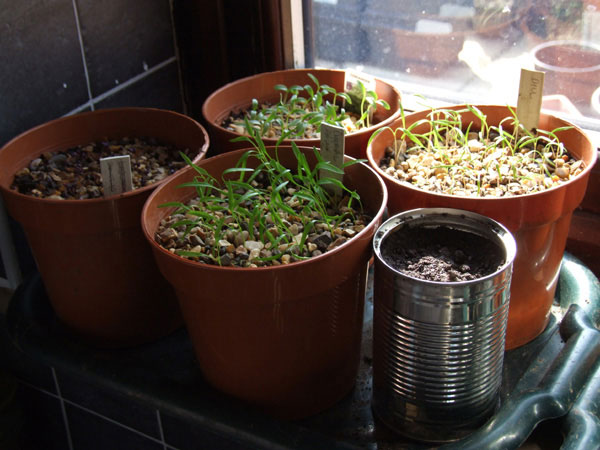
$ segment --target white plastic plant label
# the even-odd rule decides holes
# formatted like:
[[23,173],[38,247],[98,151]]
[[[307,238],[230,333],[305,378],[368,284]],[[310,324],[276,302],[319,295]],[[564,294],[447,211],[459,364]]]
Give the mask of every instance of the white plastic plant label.
[[[344,89],[352,101],[352,105],[345,105],[347,110],[360,114],[361,108],[360,104],[363,98],[363,93],[360,84],[364,86],[366,92],[376,90],[376,82],[375,78],[367,74],[353,70],[345,70],[345,78]],[[368,118],[372,119],[373,110],[369,110],[370,117]]]
[[525,69],[521,69],[521,75],[520,80],[516,114],[519,121],[526,129],[531,130],[537,129],[541,110],[544,79],[544,72]]
[[[344,160],[345,143],[344,138],[345,133],[344,128],[323,122],[321,125],[321,155],[323,159],[338,168],[342,169]],[[322,178],[326,177],[341,180],[343,179],[343,173],[337,173],[327,170],[321,170],[318,175]],[[341,195],[341,187],[334,185],[327,185],[328,190],[335,195]]]
[[132,182],[131,163],[129,155],[124,155],[120,156],[115,156],[100,159],[101,174],[103,183],[104,197],[108,197],[132,190],[133,189]]
[[360,81],[365,87],[368,92],[369,90],[374,91],[376,88],[376,82],[375,78],[367,74],[360,72],[352,70],[345,70],[345,91],[348,93],[355,91],[360,95],[361,95],[360,89],[358,81]]

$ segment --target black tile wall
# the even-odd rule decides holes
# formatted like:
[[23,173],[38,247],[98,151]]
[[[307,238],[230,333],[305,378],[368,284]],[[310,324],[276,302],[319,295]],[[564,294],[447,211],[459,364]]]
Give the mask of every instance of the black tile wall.
[[138,431],[154,438],[160,439],[156,410],[142,405],[123,395],[90,384],[79,377],[75,377],[57,370],[57,377],[62,397],[67,400]]
[[117,92],[96,104],[96,109],[102,109],[116,107],[124,105],[142,107],[152,107],[172,110],[182,112],[183,108],[181,93],[179,89],[178,80],[178,69],[175,61],[148,75],[141,80],[133,84],[126,89]]
[[86,60],[90,81],[92,97],[96,97],[121,83],[174,56],[173,33],[169,3],[165,0],[145,0],[141,3],[128,0],[79,0],[77,4]]
[[6,3],[0,10],[0,23],[2,27],[0,34],[0,100],[0,144],[35,125],[60,116],[89,100],[72,0],[26,0]]
[[164,450],[163,444],[122,426],[78,407],[67,403],[66,406],[66,412],[73,448],[73,450]]
[[[181,92],[175,57],[174,33],[169,0],[145,0],[142,4],[125,0],[22,0],[17,2],[8,2],[6,7],[0,9],[0,62],[0,99],[0,145],[27,129],[57,117],[84,110],[89,106],[93,107],[114,90],[120,90],[104,105],[117,106],[148,106],[182,110]],[[159,81],[151,84],[145,81],[146,75]],[[168,69],[163,68],[153,73],[166,62],[171,62]],[[145,86],[136,90],[138,83]]]

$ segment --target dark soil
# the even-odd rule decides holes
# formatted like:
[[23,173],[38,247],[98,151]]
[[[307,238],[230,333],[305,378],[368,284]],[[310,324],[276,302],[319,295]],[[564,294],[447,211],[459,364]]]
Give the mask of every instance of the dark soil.
[[495,243],[475,234],[442,226],[433,228],[404,228],[388,236],[382,244],[381,249],[383,260],[393,268],[411,277],[429,281],[444,282],[456,282],[474,280],[493,273],[501,267],[505,259],[503,250]]
[[[117,140],[104,140],[70,148],[62,151],[46,152],[30,162],[28,166],[16,173],[11,187],[21,193],[41,198],[62,199],[88,199],[103,197],[103,186],[99,160],[106,157],[122,155],[129,155],[131,159],[132,183],[135,189],[160,181],[186,165],[175,147],[161,143],[152,138],[132,138],[127,137]],[[192,158],[189,149],[181,150]]]

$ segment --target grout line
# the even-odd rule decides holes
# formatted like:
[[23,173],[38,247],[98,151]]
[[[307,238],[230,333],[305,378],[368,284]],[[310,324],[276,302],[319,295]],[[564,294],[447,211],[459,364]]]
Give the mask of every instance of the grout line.
[[101,414],[97,412],[72,401],[62,397],[56,373],[54,367],[51,367],[56,390],[57,390],[58,394],[46,390],[20,379],[19,382],[29,387],[59,400],[61,405],[61,408],[66,427],[67,435],[69,446],[69,450],[73,450],[73,446],[67,419],[65,404],[68,404],[95,416],[103,419],[113,424],[123,428],[162,445],[165,450],[177,450],[176,448],[166,443],[164,439],[164,432],[162,427],[162,423],[159,410],[156,410],[160,439],[149,435]]
[[69,449],[69,450],[73,450],[73,446],[70,428],[66,411],[65,404],[65,399],[62,397],[58,380],[54,366],[51,369],[56,389],[60,403],[62,413],[65,426],[65,428]]
[[177,61],[177,71],[179,84],[179,88],[181,101],[183,112],[186,116],[188,113],[188,107],[186,99],[183,76],[181,65],[181,56],[179,48],[176,30],[175,21],[174,4],[174,0],[170,0],[169,3],[170,13],[171,27],[173,40],[173,44],[175,53],[175,57]]
[[177,61],[176,57],[174,56],[135,76],[113,88],[105,92],[74,109],[63,115],[65,116],[69,116],[82,111],[89,107],[91,107],[93,111],[95,104],[128,87],[171,64]]
[[79,14],[77,6],[76,0],[72,0],[72,2],[76,24],[77,31],[84,71],[86,81],[88,96],[91,108],[94,110],[94,106],[92,97],[91,86],[87,65],[85,54],[83,39],[79,18]]
[[160,438],[163,444],[163,450],[167,450],[167,445],[165,440],[160,411],[157,408],[156,413],[157,421],[159,433]]
[[25,381],[17,376],[19,383],[20,383],[27,387],[38,391],[54,398],[59,399],[61,398],[55,393],[45,390],[47,389],[40,388],[40,387]]
[[88,408],[67,399],[64,399],[64,402],[75,407],[80,409],[90,414],[103,419],[111,423],[134,433],[141,436],[160,444],[166,445],[163,441],[142,432],[136,429],[115,420]]

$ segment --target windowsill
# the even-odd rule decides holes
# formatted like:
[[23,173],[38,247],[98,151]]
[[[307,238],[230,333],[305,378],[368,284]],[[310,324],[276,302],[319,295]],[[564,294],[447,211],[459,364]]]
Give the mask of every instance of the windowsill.
[[[106,351],[86,347],[64,329],[56,317],[45,295],[39,276],[35,276],[20,287],[11,302],[7,316],[8,332],[16,348],[38,361],[104,390],[108,390],[155,409],[166,415],[184,420],[190,427],[218,436],[221,444],[234,443],[242,448],[361,448],[386,444],[409,445],[407,441],[395,435],[374,419],[370,407],[372,363],[372,285],[367,294],[360,370],[354,391],[334,407],[316,416],[298,422],[285,422],[262,415],[251,408],[214,390],[204,382],[194,362],[193,352],[187,333],[182,329],[157,342],[128,349]],[[545,332],[528,345],[506,353],[500,401],[505,403],[519,382],[519,390],[528,382],[535,386],[544,375],[544,370],[527,372],[527,377],[523,377],[530,362],[537,360],[543,363],[541,367],[547,368],[565,344],[558,333],[558,324],[569,302],[576,299],[585,309],[598,308],[597,304],[573,294],[573,289],[593,289],[593,276],[582,277],[581,273],[589,273],[575,260],[566,255],[569,264],[561,270],[558,297],[564,306],[553,308],[553,319]],[[528,443],[548,438],[536,428]]]

